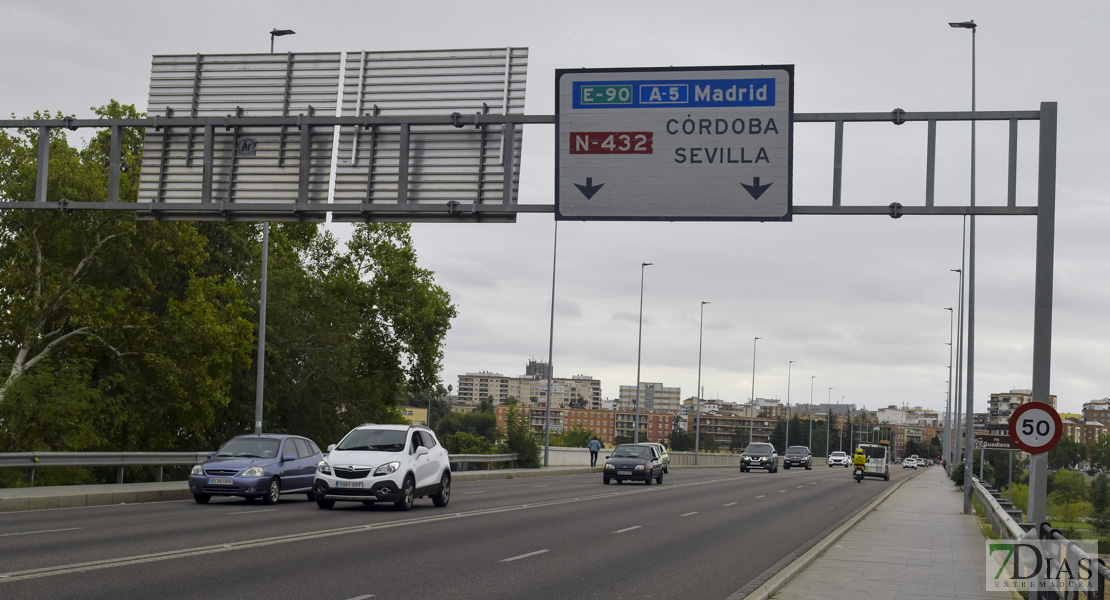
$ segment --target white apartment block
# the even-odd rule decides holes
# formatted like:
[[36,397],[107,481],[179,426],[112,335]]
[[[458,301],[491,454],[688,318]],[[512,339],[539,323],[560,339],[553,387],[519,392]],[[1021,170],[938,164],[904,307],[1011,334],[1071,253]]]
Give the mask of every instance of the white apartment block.
[[[1013,389],[1006,393],[992,393],[990,397],[988,422],[992,424],[1001,424],[1005,425],[1009,423],[1009,417],[1015,409],[1024,404],[1033,401],[1032,389]],[[1051,406],[1055,408],[1057,399],[1055,395],[1049,396]]]
[[[640,412],[664,412],[677,415],[682,404],[680,387],[666,387],[661,383],[653,383],[641,382],[639,392]],[[637,389],[635,385],[620,385],[619,390],[619,409],[625,411],[634,410],[637,397]]]
[[[515,398],[523,405],[546,405],[548,396],[547,389],[548,383],[546,379],[537,379],[529,377],[510,377],[497,373],[483,371],[458,376],[458,384],[456,392],[460,402],[477,402],[487,396],[496,405],[504,403],[511,397]],[[580,397],[586,401],[586,409],[601,410],[601,382],[587,375],[576,375],[572,378],[553,378],[552,383],[552,408],[571,408],[571,401]]]

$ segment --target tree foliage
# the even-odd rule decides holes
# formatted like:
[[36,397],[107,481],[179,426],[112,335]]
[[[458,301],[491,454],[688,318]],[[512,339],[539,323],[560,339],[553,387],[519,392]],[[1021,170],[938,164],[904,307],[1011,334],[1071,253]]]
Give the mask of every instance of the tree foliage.
[[[233,435],[253,431],[256,379],[255,351],[261,276],[261,225],[244,223],[142,222],[129,211],[0,210],[0,365],[0,451],[57,450],[211,450]],[[290,223],[270,227],[264,391],[263,431],[302,433],[323,445],[336,441],[353,426],[366,422],[398,422],[407,390],[436,390],[444,337],[456,312],[447,293],[434,282],[433,273],[419,267],[408,224],[359,224],[344,249],[330,233],[314,224]],[[106,201],[108,131],[95,134],[84,148],[73,148],[61,132],[51,130],[48,200]],[[0,201],[29,201],[34,199],[38,131],[0,132]],[[120,201],[136,201],[141,158],[142,130],[124,130]],[[106,118],[139,117],[134,108],[113,102],[96,112]]]
[[540,464],[540,446],[530,425],[527,409],[519,411],[517,406],[511,404],[506,414],[505,425],[505,435],[501,442],[502,449],[506,453],[515,453],[517,457],[516,464],[525,468],[538,468]]

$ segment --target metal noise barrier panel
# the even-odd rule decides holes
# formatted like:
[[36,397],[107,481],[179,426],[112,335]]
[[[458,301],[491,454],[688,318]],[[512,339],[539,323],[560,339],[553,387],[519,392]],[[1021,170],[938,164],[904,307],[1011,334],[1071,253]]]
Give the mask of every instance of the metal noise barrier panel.
[[[523,114],[527,58],[526,48],[348,53],[344,64],[340,53],[154,56],[147,113],[159,123],[146,131],[139,202],[151,204],[150,218],[179,219],[323,221],[331,210],[335,221],[402,221],[515,220],[521,148],[521,125],[463,124],[474,114],[502,115]],[[301,125],[296,117],[334,117],[342,100],[341,117],[398,117],[386,123],[340,126],[337,152],[333,154],[335,125]],[[285,117],[282,125],[243,125],[239,117]],[[403,117],[452,117],[448,125],[410,124]],[[329,185],[335,165],[334,203],[329,202]],[[188,125],[175,125],[174,119],[193,118]]]

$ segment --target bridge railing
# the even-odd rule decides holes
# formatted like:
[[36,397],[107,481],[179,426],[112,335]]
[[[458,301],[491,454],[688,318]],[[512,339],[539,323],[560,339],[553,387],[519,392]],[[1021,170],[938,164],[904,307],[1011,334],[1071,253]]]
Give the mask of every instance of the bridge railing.
[[[208,460],[210,452],[23,452],[19,453],[0,453],[0,468],[29,468],[29,479],[33,487],[36,469],[48,467],[116,467],[116,483],[123,483],[126,467],[158,466],[157,481],[163,481],[163,471],[166,466],[192,465]],[[509,463],[510,468],[516,459],[516,454],[487,455],[483,454],[455,454],[449,456],[453,471],[468,470],[471,466],[484,465],[487,469],[493,464]]]

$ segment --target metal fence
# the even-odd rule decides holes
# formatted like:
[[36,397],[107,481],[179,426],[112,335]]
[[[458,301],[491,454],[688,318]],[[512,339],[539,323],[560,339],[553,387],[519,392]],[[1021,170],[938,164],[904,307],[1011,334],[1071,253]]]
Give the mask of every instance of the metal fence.
[[[1086,564],[1098,565],[1095,580],[1096,589],[1090,592],[1076,591],[1065,593],[1051,589],[1039,589],[1030,596],[1030,600],[1078,600],[1082,598],[1088,600],[1106,600],[1107,582],[1110,578],[1110,573],[1103,560],[1096,556],[1092,556],[1083,551],[1074,541],[1070,540],[1048,522],[1043,522],[1038,525],[1019,522],[1023,514],[1007,500],[1002,499],[1000,492],[981,482],[977,478],[973,478],[974,494],[982,505],[985,518],[990,524],[995,535],[1008,539],[1018,540],[1025,539],[1054,540],[1066,549],[1067,556],[1090,561]],[[1061,556],[1050,557],[1060,565]],[[1023,564],[1016,567],[1027,566]]]
[[[29,468],[29,479],[33,487],[36,469],[46,467],[116,467],[116,483],[124,483],[125,468],[129,467],[158,466],[157,481],[162,482],[164,466],[194,465],[209,459],[210,452],[24,452],[20,453],[0,453],[0,468]],[[511,468],[516,459],[516,454],[485,455],[481,454],[458,454],[449,456],[453,471],[471,470],[471,466],[484,465],[487,470],[490,465],[508,463]]]

